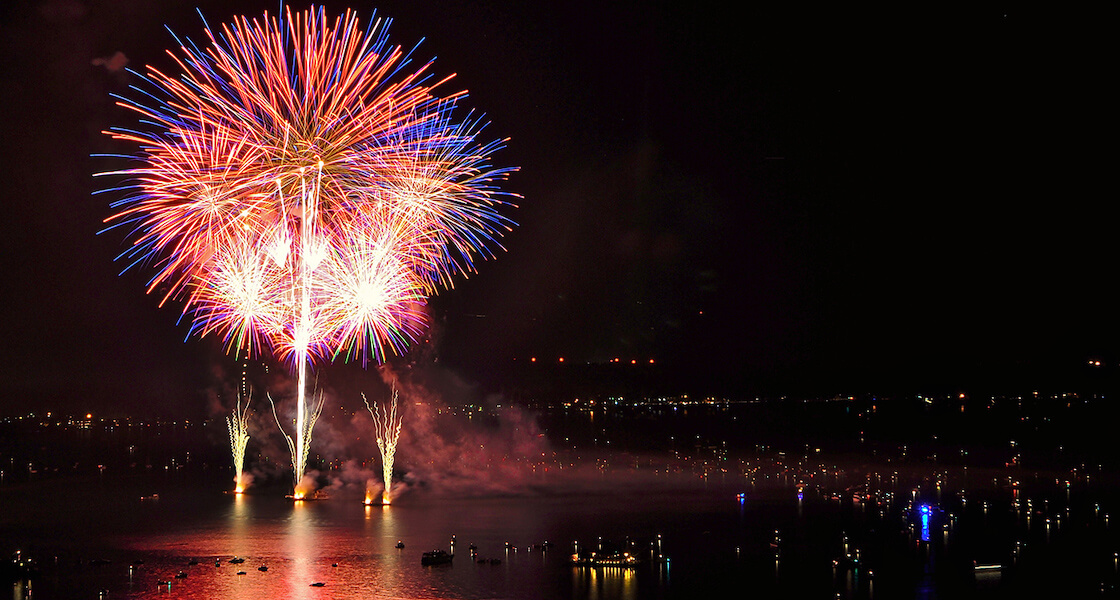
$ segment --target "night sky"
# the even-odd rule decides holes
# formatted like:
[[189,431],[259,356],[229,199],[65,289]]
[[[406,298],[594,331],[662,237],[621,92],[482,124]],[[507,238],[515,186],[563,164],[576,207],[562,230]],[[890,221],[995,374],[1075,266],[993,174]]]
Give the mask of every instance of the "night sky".
[[[1116,126],[1105,110],[1116,54],[1100,15],[972,9],[830,12],[710,4],[623,2],[389,2],[326,5],[331,16],[347,7],[392,18],[391,39],[409,48],[424,37],[416,57],[436,57],[435,72],[458,74],[444,92],[468,89],[467,105],[488,115],[487,138],[512,138],[495,163],[521,167],[506,187],[525,198],[509,215],[520,224],[503,242],[509,250],[431,301],[432,342],[415,361],[434,360],[461,379],[498,392],[534,356],[543,364],[654,360],[666,394],[852,393],[894,387],[916,391],[979,384],[1027,386],[1064,381],[1091,357],[1118,357],[1115,222],[1107,209],[1117,198],[1105,168]],[[3,286],[0,295],[0,415],[36,410],[173,411],[200,401],[230,366],[215,340],[188,339],[176,307],[162,308],[142,291],[149,272],[119,274],[123,233],[96,235],[111,212],[92,175],[113,165],[90,155],[124,150],[99,132],[135,121],[109,97],[135,82],[112,57],[120,51],[130,67],[171,66],[163,50],[175,44],[165,27],[198,41],[204,38],[197,5],[212,25],[277,7],[275,2],[48,1],[7,3],[0,10],[0,116]]]

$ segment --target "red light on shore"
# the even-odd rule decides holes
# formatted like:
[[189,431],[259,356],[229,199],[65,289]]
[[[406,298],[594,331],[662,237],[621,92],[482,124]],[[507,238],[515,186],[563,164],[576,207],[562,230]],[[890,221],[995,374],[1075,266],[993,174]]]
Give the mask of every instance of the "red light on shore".
[[533,357],[529,360],[532,362],[536,362],[536,357]]

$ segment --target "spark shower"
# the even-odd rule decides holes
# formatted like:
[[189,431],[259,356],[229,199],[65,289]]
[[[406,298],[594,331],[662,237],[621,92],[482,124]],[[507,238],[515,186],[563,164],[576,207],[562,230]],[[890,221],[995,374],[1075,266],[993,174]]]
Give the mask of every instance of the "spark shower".
[[217,29],[206,28],[204,44],[183,39],[170,55],[177,75],[148,65],[132,98],[118,96],[118,104],[140,116],[137,128],[113,127],[107,135],[138,148],[125,168],[98,174],[120,179],[120,184],[102,191],[118,194],[107,229],[124,228],[131,246],[118,257],[129,268],[153,268],[147,291],[180,305],[194,336],[220,335],[228,353],[238,356],[269,355],[287,364],[298,380],[293,435],[290,439],[296,495],[299,499],[316,407],[308,407],[308,370],[337,359],[381,362],[403,352],[427,329],[426,300],[502,248],[499,239],[516,224],[500,212],[518,196],[499,188],[516,168],[493,166],[490,158],[507,140],[479,141],[485,122],[473,113],[458,110],[467,92],[439,93],[451,78],[432,74],[432,61],[413,63],[413,52],[388,42],[389,21],[374,17],[364,26],[352,10],[330,20],[321,6],[298,13],[286,8],[281,16],[239,17]]

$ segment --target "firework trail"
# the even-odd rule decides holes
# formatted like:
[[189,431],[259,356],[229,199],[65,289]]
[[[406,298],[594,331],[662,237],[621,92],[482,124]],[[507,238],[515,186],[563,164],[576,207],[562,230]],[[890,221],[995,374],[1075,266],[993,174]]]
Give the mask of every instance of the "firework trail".
[[[387,505],[391,504],[391,484],[396,448],[402,425],[402,418],[397,412],[397,404],[398,392],[394,388],[389,408],[386,412],[382,412],[378,405],[371,406],[364,394],[362,396],[367,408],[374,420],[377,445],[382,459],[384,486],[382,494],[382,504]],[[367,489],[366,505],[373,502]]]
[[206,28],[207,45],[184,41],[170,54],[180,71],[176,76],[147,66],[142,101],[120,97],[118,104],[140,115],[142,129],[113,128],[108,135],[140,147],[135,167],[99,174],[123,177],[122,185],[102,191],[124,192],[107,224],[128,229],[132,245],[119,257],[129,268],[145,266],[155,269],[146,291],[181,304],[193,335],[221,335],[228,353],[250,356],[267,352],[288,363],[299,379],[294,434],[289,438],[298,497],[317,408],[308,406],[306,384],[309,368],[339,358],[381,362],[404,351],[426,328],[425,298],[453,285],[453,276],[474,272],[476,260],[494,257],[501,237],[515,224],[499,212],[514,196],[499,187],[515,169],[491,166],[490,158],[506,141],[478,142],[484,123],[472,114],[458,120],[454,113],[465,92],[437,95],[436,90],[450,79],[433,77],[430,61],[413,67],[411,53],[387,42],[388,21],[377,19],[362,27],[353,11],[328,20],[322,7],[299,12],[286,9],[282,17],[238,18],[216,31]]
[[246,450],[249,439],[248,428],[248,408],[251,398],[247,399],[243,409],[239,395],[233,415],[226,417],[235,471],[235,493],[241,494],[248,485],[243,474],[244,460]]
[[320,392],[318,400],[310,407],[304,406],[304,399],[301,394],[299,409],[307,412],[302,415],[302,421],[297,418],[295,425],[294,438],[288,432],[276,411],[275,402],[269,397],[275,420],[288,445],[295,471],[301,478],[295,482],[293,497],[298,500],[304,499],[313,487],[309,482],[302,480],[306,468],[313,427],[321,414],[324,404],[324,394]]

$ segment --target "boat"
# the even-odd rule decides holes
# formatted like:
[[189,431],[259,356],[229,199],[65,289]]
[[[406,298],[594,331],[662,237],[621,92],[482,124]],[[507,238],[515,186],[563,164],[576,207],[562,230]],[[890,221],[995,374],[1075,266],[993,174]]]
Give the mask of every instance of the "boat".
[[398,549],[403,549],[405,546],[403,542],[404,541],[398,541],[395,547]]
[[441,550],[435,550],[430,552],[424,552],[422,556],[421,564],[425,566],[430,566],[446,564],[451,564],[454,557],[454,555]]
[[315,582],[309,585],[311,587],[324,587],[326,584],[323,582]]
[[602,553],[596,552],[582,551],[571,556],[570,562],[573,566],[586,567],[610,567],[629,568],[637,566],[640,562],[636,557],[627,552],[612,552]]
[[267,572],[269,566],[263,565],[259,567],[258,566],[258,571],[265,572]]
[[0,561],[0,581],[10,581],[14,583],[21,580],[29,580],[39,576],[39,571],[31,558],[26,556],[20,551],[16,551],[12,556],[10,561]]
[[244,558],[236,557],[231,559],[228,562],[231,564],[240,564],[246,561],[245,560]]

